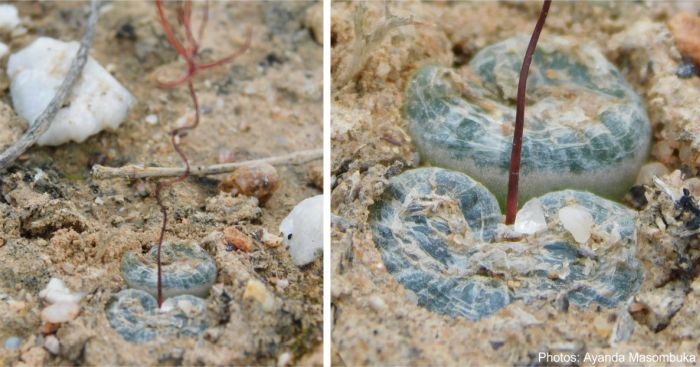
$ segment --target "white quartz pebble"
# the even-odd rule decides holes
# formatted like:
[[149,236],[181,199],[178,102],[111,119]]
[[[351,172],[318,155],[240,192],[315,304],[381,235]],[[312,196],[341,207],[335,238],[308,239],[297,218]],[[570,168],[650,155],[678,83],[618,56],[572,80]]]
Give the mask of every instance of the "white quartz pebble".
[[591,235],[591,231],[594,224],[594,221],[592,216],[588,209],[580,205],[572,204],[564,207],[559,210],[558,215],[559,219],[566,230],[571,233],[574,238],[577,242],[582,244],[587,242]]
[[47,286],[38,295],[50,305],[42,310],[41,315],[42,320],[46,322],[57,323],[67,322],[74,319],[79,314],[80,310],[79,302],[84,295],[80,293],[75,293],[68,289],[62,280],[57,278],[51,278]]
[[150,114],[145,117],[145,121],[149,124],[152,125],[154,125],[158,123],[158,116],[154,114]]
[[283,235],[283,240],[289,251],[295,265],[302,266],[311,262],[323,253],[323,195],[318,195],[304,200],[297,204],[286,218],[281,222],[280,229]]
[[546,229],[547,226],[544,214],[540,201],[537,199],[532,199],[523,206],[517,214],[514,225],[514,230],[519,233],[524,234],[531,235]]
[[60,343],[58,339],[55,335],[49,335],[45,338],[43,347],[51,353],[51,354],[56,355],[59,353],[60,349]]
[[[80,78],[76,84],[66,106],[60,109],[50,127],[38,140],[39,145],[59,145],[70,141],[81,142],[105,129],[115,129],[126,119],[129,107],[133,104],[134,98],[116,79],[93,59],[89,57]],[[79,47],[78,42],[63,42],[52,38],[40,37],[25,48],[11,55],[8,60],[7,73],[11,82],[10,89],[13,105],[17,114],[32,124],[48,105],[61,85]]]
[[41,319],[44,321],[54,323],[61,323],[70,321],[76,318],[80,311],[80,307],[77,303],[67,302],[59,302],[51,305],[43,309],[41,313]]
[[20,21],[17,9],[14,5],[8,4],[0,4],[0,30],[5,31],[11,31],[20,25]]
[[65,283],[59,278],[51,278],[49,282],[45,288],[41,292],[40,290],[39,296],[51,304],[63,302],[72,303],[78,303],[81,299],[83,295],[79,293],[74,293],[66,287]]

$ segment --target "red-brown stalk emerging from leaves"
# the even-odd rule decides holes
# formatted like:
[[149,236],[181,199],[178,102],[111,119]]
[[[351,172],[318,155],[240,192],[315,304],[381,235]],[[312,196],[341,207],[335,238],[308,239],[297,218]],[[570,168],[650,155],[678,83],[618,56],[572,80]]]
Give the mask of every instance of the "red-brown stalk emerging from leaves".
[[157,183],[155,193],[156,199],[163,215],[163,219],[158,242],[157,259],[157,299],[159,308],[163,302],[162,287],[161,250],[168,219],[167,208],[164,204],[161,195],[163,189],[189,178],[190,166],[188,158],[179,145],[181,137],[187,132],[197,127],[200,121],[200,114],[197,96],[193,84],[193,79],[198,71],[222,65],[230,62],[242,54],[249,48],[251,40],[250,31],[248,34],[246,44],[236,52],[215,62],[205,63],[200,63],[196,60],[199,49],[198,41],[202,40],[208,20],[208,1],[204,5],[202,18],[198,32],[198,38],[194,37],[191,25],[192,5],[190,0],[177,2],[177,14],[178,24],[183,28],[185,43],[181,43],[175,35],[173,28],[165,16],[162,0],[156,0],[156,9],[160,23],[170,44],[185,61],[187,65],[187,71],[183,76],[173,81],[156,81],[161,88],[175,88],[182,85],[187,84],[195,112],[195,116],[192,124],[176,128],[170,132],[173,147],[186,166],[185,174],[171,180],[162,180]]
[[525,99],[527,77],[534,52],[548,13],[551,2],[551,0],[545,0],[543,4],[542,9],[532,35],[524,58],[520,73],[517,93],[515,127],[512,147],[507,199],[506,208],[506,219],[505,224],[510,225],[514,223],[516,216],[518,205],[518,189],[524,121]]

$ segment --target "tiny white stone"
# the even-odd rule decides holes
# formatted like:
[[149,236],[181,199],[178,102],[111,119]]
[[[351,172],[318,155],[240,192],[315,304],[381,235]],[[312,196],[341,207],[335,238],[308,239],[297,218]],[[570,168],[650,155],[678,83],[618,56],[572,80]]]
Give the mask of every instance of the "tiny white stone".
[[323,253],[323,195],[319,195],[305,199],[295,206],[288,216],[282,222],[279,228],[283,235],[283,240],[289,251],[295,265],[302,266],[312,262]]
[[292,357],[291,353],[287,352],[281,353],[278,358],[277,367],[284,367],[288,366],[291,361]]
[[41,182],[46,178],[46,174],[45,173],[42,169],[38,168],[35,168],[35,175],[33,179],[33,182],[36,183]]
[[278,289],[283,291],[285,289],[289,286],[289,280],[287,279],[279,279],[276,285]]
[[384,301],[380,296],[374,295],[369,298],[369,304],[372,308],[373,309],[378,312],[384,311],[387,307],[386,303]]
[[586,243],[590,237],[592,228],[594,224],[593,218],[588,209],[580,205],[572,204],[564,207],[559,210],[558,215],[559,219],[566,230],[570,232],[574,238],[579,243]]
[[44,348],[52,354],[56,356],[59,352],[60,348],[60,343],[56,336],[52,335],[49,335],[45,337],[44,342]]
[[146,116],[145,120],[148,124],[153,125],[157,124],[158,122],[158,116],[154,114],[150,114]]
[[[81,76],[74,88],[67,106],[60,109],[49,128],[38,140],[39,145],[59,145],[70,141],[81,142],[104,129],[115,129],[126,119],[129,107],[133,104],[134,98],[119,82],[92,58],[88,59]],[[14,110],[32,125],[53,98],[66,75],[79,46],[78,42],[63,42],[52,38],[40,37],[23,49],[11,55],[7,65],[7,74],[11,82],[10,89]]]
[[387,63],[383,62],[378,65],[376,72],[378,77],[382,79],[385,79],[388,74],[391,70],[391,68]]
[[78,304],[71,302],[59,302],[51,305],[43,309],[41,313],[41,319],[44,321],[54,323],[61,323],[70,321],[76,318],[80,311],[80,307]]
[[264,244],[269,247],[276,247],[283,243],[283,241],[282,237],[275,235],[271,233],[266,230],[264,230],[263,234],[261,239]]
[[83,294],[79,293],[75,293],[68,289],[65,284],[61,279],[57,278],[51,278],[49,282],[45,288],[39,292],[39,296],[43,299],[52,304],[62,302],[69,303],[73,303],[77,304],[82,298]]
[[95,201],[95,204],[99,205],[103,205],[104,203],[103,199],[100,197],[96,197],[94,203]]
[[541,203],[538,199],[532,199],[523,206],[517,214],[513,228],[517,232],[523,234],[531,235],[541,231],[547,228],[547,225]]
[[17,27],[20,23],[17,9],[14,5],[8,4],[0,4],[0,30],[6,31],[10,31]]

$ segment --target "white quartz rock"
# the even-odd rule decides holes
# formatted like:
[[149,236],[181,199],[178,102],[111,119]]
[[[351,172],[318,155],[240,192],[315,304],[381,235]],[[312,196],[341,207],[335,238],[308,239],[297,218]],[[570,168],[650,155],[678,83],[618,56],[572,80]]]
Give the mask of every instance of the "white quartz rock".
[[10,31],[16,28],[20,24],[20,20],[18,14],[17,8],[13,5],[9,4],[0,4],[0,30],[6,31]]
[[547,225],[541,203],[538,199],[532,199],[525,204],[517,214],[514,225],[514,230],[519,233],[524,234],[531,235],[541,231],[547,228]]
[[559,219],[566,230],[569,231],[577,242],[582,244],[587,242],[591,235],[591,231],[594,224],[594,221],[592,216],[588,209],[580,205],[572,204],[564,207],[559,210],[558,215]]
[[293,261],[298,266],[302,266],[311,262],[323,252],[323,195],[318,195],[304,200],[297,204],[287,217],[283,220],[280,226],[280,230],[283,235],[283,240],[289,251]]
[[78,304],[69,302],[58,302],[47,307],[42,310],[41,315],[41,319],[46,322],[57,323],[61,323],[70,321],[76,318],[80,311],[80,307]]
[[41,298],[52,304],[57,303],[64,302],[69,303],[73,303],[77,304],[82,298],[84,294],[78,293],[74,293],[66,287],[65,283],[59,278],[51,278],[49,282],[46,287],[38,294]]
[[41,313],[42,320],[46,322],[57,323],[67,322],[74,319],[80,312],[79,301],[83,298],[83,293],[75,293],[68,289],[62,280],[58,278],[51,278],[46,287],[38,294],[41,298],[47,301],[50,305],[43,309]]
[[[51,126],[38,140],[39,145],[59,145],[69,141],[82,142],[90,136],[96,134],[106,128],[115,129],[124,121],[134,98],[119,82],[93,59],[89,57],[82,74],[69,98],[69,103],[58,112]],[[19,115],[32,124],[48,105],[62,82],[79,47],[78,42],[63,42],[52,38],[42,37],[37,39],[25,48],[11,55],[8,61],[7,73],[11,82],[10,90],[14,108]]]
[[55,335],[49,335],[45,337],[44,342],[44,348],[50,352],[51,354],[56,355],[59,353],[60,349],[60,343],[58,339],[57,339]]

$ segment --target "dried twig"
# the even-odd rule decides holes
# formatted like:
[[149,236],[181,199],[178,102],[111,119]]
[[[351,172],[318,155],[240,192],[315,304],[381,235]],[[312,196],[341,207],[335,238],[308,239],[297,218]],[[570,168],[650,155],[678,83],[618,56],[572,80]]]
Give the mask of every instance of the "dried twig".
[[515,222],[518,204],[518,196],[519,178],[524,120],[526,85],[529,69],[532,59],[540,34],[542,30],[551,4],[551,0],[544,0],[543,6],[529,43],[523,62],[520,73],[517,94],[515,126],[512,146],[506,210],[506,217],[505,224],[509,225]]
[[[322,149],[300,151],[284,155],[246,161],[206,166],[194,166],[190,167],[190,175],[197,176],[215,175],[230,172],[243,166],[254,165],[264,163],[275,165],[297,165],[320,159],[322,159],[323,153]],[[106,179],[119,178],[134,179],[160,177],[171,177],[180,176],[186,171],[186,167],[147,167],[136,165],[129,165],[117,168],[93,165],[92,177],[96,179]]]
[[31,125],[21,138],[10,147],[0,154],[0,170],[4,170],[39,139],[49,128],[56,115],[63,106],[70,95],[76,83],[80,77],[88,58],[88,53],[91,46],[96,27],[98,16],[98,10],[101,0],[92,0],[86,30],[77,53],[70,66],[65,78],[50,103]]

